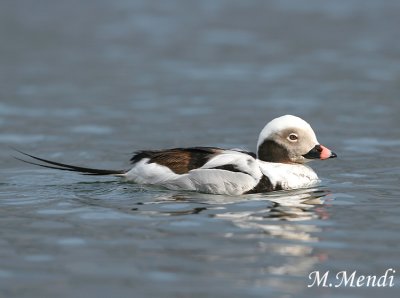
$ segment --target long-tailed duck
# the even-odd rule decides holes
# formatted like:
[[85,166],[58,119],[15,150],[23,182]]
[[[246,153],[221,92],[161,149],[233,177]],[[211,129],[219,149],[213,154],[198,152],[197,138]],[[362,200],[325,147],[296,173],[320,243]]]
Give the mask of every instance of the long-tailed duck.
[[144,150],[136,152],[131,159],[132,167],[128,170],[107,170],[82,167],[51,161],[18,151],[23,154],[37,161],[32,161],[16,158],[28,163],[48,168],[77,172],[88,175],[111,175],[118,176],[135,183],[161,186],[173,190],[185,190],[216,194],[236,195],[303,188],[313,186],[319,182],[317,174],[309,167],[305,163],[314,159],[319,159],[323,160],[338,157],[333,152],[319,143],[313,130],[309,124],[301,118],[290,115],[285,115],[270,121],[262,130],[259,136],[257,146],[257,154],[237,149],[223,149],[215,147],[199,147],[177,148],[162,150]]

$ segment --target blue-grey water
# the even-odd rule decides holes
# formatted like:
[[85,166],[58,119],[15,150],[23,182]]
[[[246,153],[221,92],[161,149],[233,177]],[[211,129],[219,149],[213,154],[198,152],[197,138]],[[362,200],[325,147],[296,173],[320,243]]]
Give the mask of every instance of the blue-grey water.
[[[400,156],[400,2],[367,0],[226,1],[220,0],[144,1],[51,1],[8,0],[0,2],[0,297],[383,297],[398,297],[400,290],[400,200],[399,196]],[[232,197],[170,191],[122,182],[114,178],[85,176],[39,168],[15,160],[13,147],[50,159],[101,168],[128,168],[131,153],[136,150],[201,145],[245,148],[254,151],[259,131],[270,119],[285,114],[295,114],[309,121],[316,131],[319,141],[337,153],[338,159],[312,163],[323,183],[314,189]],[[389,268],[396,270],[393,287],[309,287],[309,273],[330,271],[328,282],[335,284],[335,273],[345,270],[350,274],[357,269],[357,275],[381,275]]]

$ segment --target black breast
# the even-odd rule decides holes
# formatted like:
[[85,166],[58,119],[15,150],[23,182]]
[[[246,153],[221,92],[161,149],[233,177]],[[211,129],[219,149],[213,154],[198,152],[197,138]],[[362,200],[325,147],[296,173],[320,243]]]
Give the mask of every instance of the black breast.
[[270,180],[267,176],[263,175],[256,186],[252,189],[246,192],[245,194],[249,194],[260,193],[269,192],[277,190],[282,190],[282,188],[280,184],[279,183],[274,187]]

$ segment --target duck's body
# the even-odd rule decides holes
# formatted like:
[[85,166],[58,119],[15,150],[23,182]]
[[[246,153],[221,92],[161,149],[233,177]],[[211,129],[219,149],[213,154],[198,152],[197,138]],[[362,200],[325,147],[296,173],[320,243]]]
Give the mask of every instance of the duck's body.
[[134,183],[156,185],[174,190],[185,190],[216,194],[237,195],[253,193],[302,188],[313,186],[319,182],[317,174],[309,167],[303,163],[315,158],[324,159],[336,157],[330,150],[319,144],[311,127],[303,120],[294,116],[287,115],[275,119],[265,126],[259,137],[257,154],[235,149],[224,149],[213,147],[202,147],[178,148],[163,150],[145,150],[137,152],[131,159],[132,165],[131,169],[118,171],[86,168],[69,165],[38,158],[34,156],[25,154],[35,159],[45,163],[36,165],[64,170],[75,171],[91,175],[112,175],[119,176]]
[[195,147],[191,148],[178,148],[156,151],[141,151],[132,158],[133,168],[122,175],[126,180],[141,184],[152,184],[175,190],[186,190],[217,194],[238,195],[248,193],[266,192],[276,190],[284,190],[308,187],[314,185],[319,181],[315,172],[309,167],[305,165],[267,162],[257,159],[253,153],[232,149],[225,149],[210,147]]

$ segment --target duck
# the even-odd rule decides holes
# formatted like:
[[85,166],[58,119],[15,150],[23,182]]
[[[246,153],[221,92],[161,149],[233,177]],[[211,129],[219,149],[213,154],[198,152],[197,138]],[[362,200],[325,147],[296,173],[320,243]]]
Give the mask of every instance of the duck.
[[[336,158],[337,154],[318,142],[316,135],[309,123],[299,117],[291,115],[284,115],[269,121],[261,131],[258,138],[256,153],[240,149],[225,149],[217,147],[198,147],[176,148],[157,150],[144,150],[136,151],[130,160],[132,166],[126,170],[110,170],[91,168],[62,163],[38,157],[18,150],[25,158],[15,157],[19,160],[34,165],[52,169],[76,172],[87,175],[108,175],[120,177],[126,181],[146,185],[151,185],[173,190],[193,191],[204,193],[234,196],[283,190],[289,190],[313,187],[320,183],[319,177],[307,163],[313,160],[324,160]],[[26,156],[33,160],[25,160]]]

